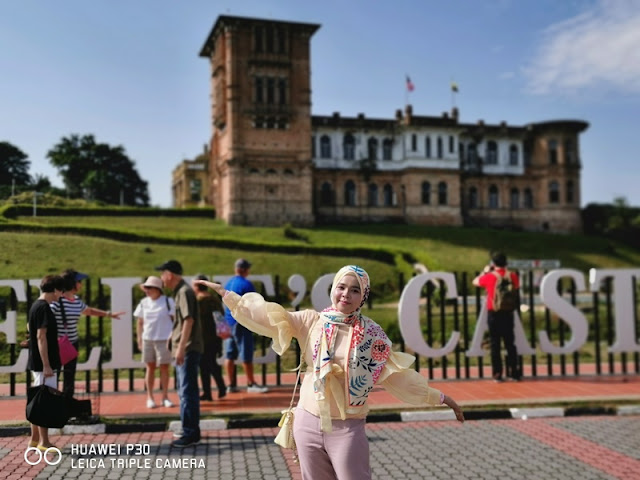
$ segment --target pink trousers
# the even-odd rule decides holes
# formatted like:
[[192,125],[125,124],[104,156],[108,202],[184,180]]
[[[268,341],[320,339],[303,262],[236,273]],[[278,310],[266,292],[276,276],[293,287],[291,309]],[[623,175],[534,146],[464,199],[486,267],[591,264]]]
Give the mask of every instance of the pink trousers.
[[320,431],[320,419],[299,406],[294,412],[294,433],[302,476],[302,480],[371,480],[369,448],[365,430],[365,419],[332,420],[332,433],[325,433]]

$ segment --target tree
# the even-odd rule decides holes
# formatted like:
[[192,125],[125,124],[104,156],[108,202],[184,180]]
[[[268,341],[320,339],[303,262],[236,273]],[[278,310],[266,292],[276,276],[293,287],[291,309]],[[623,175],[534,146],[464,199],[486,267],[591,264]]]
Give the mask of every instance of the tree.
[[110,204],[116,204],[148,206],[149,202],[147,183],[141,179],[132,160],[126,154],[123,146],[114,147],[104,143],[97,143],[93,135],[85,135],[81,137],[75,134],[64,138],[47,153],[50,163],[57,168],[64,182],[70,197],[74,198],[83,197],[90,200],[98,200]]
[[12,185],[12,181],[17,185],[27,185],[31,180],[29,173],[28,174],[30,163],[27,159],[29,157],[17,147],[5,141],[0,142],[0,185]]

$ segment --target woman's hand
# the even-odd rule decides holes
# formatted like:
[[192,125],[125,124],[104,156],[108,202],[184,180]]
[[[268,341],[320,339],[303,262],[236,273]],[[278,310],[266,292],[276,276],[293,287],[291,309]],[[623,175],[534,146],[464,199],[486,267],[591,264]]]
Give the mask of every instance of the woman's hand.
[[463,412],[459,405],[450,397],[446,395],[443,403],[450,407],[454,412],[457,420],[462,423],[465,421]]
[[204,285],[213,290],[221,296],[223,296],[226,292],[225,288],[221,285],[221,284],[204,280],[194,280],[193,283],[199,285]]

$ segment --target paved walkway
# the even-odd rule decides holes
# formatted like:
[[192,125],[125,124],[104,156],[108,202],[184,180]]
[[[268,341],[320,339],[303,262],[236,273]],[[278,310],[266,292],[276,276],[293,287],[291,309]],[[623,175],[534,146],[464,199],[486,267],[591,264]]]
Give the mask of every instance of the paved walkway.
[[[640,375],[631,375],[566,377],[562,378],[526,378],[520,382],[496,383],[490,380],[434,380],[429,384],[452,396],[461,406],[469,408],[532,405],[544,405],[560,403],[582,405],[586,402],[606,402],[612,404],[623,402],[640,404]],[[266,394],[248,394],[244,388],[238,393],[228,394],[224,399],[201,403],[202,417],[231,417],[250,414],[257,415],[276,415],[289,405],[294,377],[291,373],[282,376],[282,383],[288,386],[274,387]],[[155,418],[179,418],[179,407],[147,409],[140,379],[136,384],[137,392],[102,393],[99,397],[99,415],[110,418],[138,418],[147,420]],[[20,386],[22,396],[10,397],[0,387],[0,425],[25,423],[25,407],[24,386]],[[372,412],[415,410],[416,406],[403,403],[381,388],[376,388],[369,398]],[[170,399],[178,404],[177,392],[171,390]],[[275,384],[275,376],[267,375],[267,384]],[[244,378],[239,376],[239,385],[244,384]],[[78,388],[84,388],[84,384],[78,383]],[[422,370],[422,374],[426,376],[428,371]],[[156,401],[161,399],[156,392]]]
[[[462,425],[455,422],[418,422],[369,424],[367,428],[370,444],[373,479],[456,479],[588,480],[639,479],[640,468],[640,416],[602,416],[546,419],[469,421]],[[291,454],[273,443],[276,428],[206,431],[199,445],[180,450],[170,447],[172,436],[169,432],[124,434],[66,435],[55,439],[62,453],[50,452],[48,460],[56,465],[48,465],[43,461],[31,466],[25,461],[26,437],[0,437],[0,478],[15,480],[35,478],[51,480],[100,478],[125,480],[190,478],[199,479],[300,479],[299,467],[292,461]],[[114,451],[110,453],[91,453],[90,449],[109,447]],[[32,463],[38,462],[38,456],[30,454],[26,457]]]

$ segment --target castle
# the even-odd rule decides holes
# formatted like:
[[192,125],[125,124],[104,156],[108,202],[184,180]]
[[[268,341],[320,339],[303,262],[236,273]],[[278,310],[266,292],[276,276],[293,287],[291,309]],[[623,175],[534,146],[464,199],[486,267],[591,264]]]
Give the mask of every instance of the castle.
[[[583,120],[556,120],[523,125],[462,123],[457,107],[439,116],[415,115],[410,104],[390,118],[345,117],[337,113],[325,116],[311,114],[310,40],[320,25],[220,15],[199,54],[209,60],[211,69],[211,113],[212,131],[207,166],[184,162],[173,171],[174,205],[180,207],[198,202],[216,206],[216,215],[230,224],[276,226],[288,223],[301,226],[342,222],[399,222],[428,225],[468,225],[562,232],[581,232],[579,134],[589,127]],[[206,186],[207,195],[194,194],[194,179]]]

